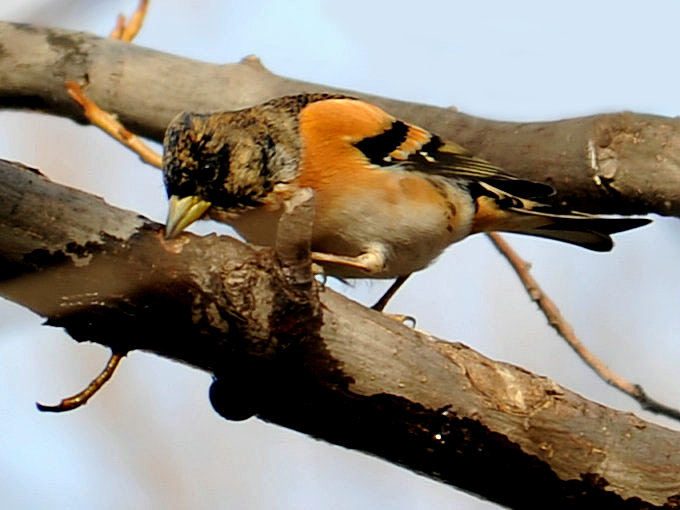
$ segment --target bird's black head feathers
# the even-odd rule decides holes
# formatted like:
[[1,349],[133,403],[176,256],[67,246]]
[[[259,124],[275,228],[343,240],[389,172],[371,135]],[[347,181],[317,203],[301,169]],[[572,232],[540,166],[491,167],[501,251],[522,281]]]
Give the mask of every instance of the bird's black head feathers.
[[267,140],[265,135],[258,137],[250,130],[231,129],[230,119],[223,114],[206,115],[183,113],[172,121],[166,130],[163,163],[164,179],[168,195],[183,197],[194,195],[223,208],[256,205],[262,196],[273,185],[269,166],[275,146],[272,140]]
[[276,183],[292,181],[300,161],[299,113],[308,103],[340,96],[321,94],[302,94],[297,96],[286,96],[240,111],[205,114],[183,113],[173,119],[166,130],[164,145],[163,167],[165,184],[169,196],[175,195],[181,198],[193,195],[198,196],[216,206],[227,209],[258,205]]

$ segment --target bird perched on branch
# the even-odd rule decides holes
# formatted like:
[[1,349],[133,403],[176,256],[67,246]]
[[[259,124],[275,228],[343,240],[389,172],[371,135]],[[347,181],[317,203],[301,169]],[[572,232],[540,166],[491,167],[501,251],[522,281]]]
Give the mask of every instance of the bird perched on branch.
[[395,118],[374,105],[342,95],[304,94],[278,98],[241,111],[206,114],[181,113],[168,126],[164,142],[163,170],[170,206],[165,236],[172,238],[203,215],[230,224],[252,244],[273,245],[284,202],[299,188],[309,187],[315,191],[315,215],[312,240],[312,257],[329,274],[341,277],[402,278],[429,265],[447,246],[479,231],[508,231],[554,239],[602,252],[612,249],[611,234],[647,224],[651,220],[635,218],[607,218],[558,209],[540,202],[555,191],[548,185],[517,178],[451,142]]

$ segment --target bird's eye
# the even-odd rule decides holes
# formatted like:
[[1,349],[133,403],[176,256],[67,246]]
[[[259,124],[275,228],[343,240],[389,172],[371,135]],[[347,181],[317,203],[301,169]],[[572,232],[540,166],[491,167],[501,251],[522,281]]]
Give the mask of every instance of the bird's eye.
[[217,178],[217,174],[218,174],[216,165],[211,161],[209,161],[202,164],[198,167],[198,171],[196,177],[198,181],[206,183],[215,181]]

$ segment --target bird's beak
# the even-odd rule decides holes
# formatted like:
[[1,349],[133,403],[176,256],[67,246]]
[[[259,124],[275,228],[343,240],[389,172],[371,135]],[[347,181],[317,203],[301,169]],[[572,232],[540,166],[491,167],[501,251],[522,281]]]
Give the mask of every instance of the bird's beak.
[[211,203],[204,200],[197,196],[188,196],[181,198],[175,195],[170,197],[168,218],[166,223],[165,238],[170,239],[176,236],[192,223],[202,217],[211,205]]

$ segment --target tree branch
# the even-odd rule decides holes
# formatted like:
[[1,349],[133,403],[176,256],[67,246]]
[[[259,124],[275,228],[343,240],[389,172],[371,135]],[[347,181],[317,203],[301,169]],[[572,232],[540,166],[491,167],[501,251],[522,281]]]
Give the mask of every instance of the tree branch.
[[[202,111],[239,108],[255,104],[271,97],[305,91],[333,91],[337,89],[279,77],[266,70],[255,57],[246,58],[240,64],[212,65],[78,32],[10,23],[0,23],[0,107],[35,109],[83,121],[82,114],[64,91],[65,80],[80,81],[87,96],[105,110],[117,113],[124,124],[133,132],[161,141],[166,124],[174,115],[183,110]],[[574,209],[601,213],[634,214],[652,212],[680,216],[680,119],[630,113],[599,115],[553,122],[520,123],[500,122],[472,117],[453,110],[414,104],[351,92],[355,96],[366,98],[405,120],[419,124],[457,142],[517,175],[549,183],[557,189],[556,201]]]
[[548,322],[584,362],[605,382],[632,397],[646,410],[680,420],[680,411],[665,405],[650,398],[641,386],[628,381],[611,370],[586,347],[578,338],[572,327],[564,318],[554,302],[547,296],[529,272],[530,265],[521,258],[500,235],[491,231],[487,236],[496,248],[508,261],[519,278],[531,298],[540,308]]
[[347,447],[362,450],[502,504],[519,507],[579,506],[609,508],[626,502],[627,508],[677,507],[680,496],[680,434],[591,402],[547,380],[505,363],[496,363],[462,345],[445,342],[404,326],[326,289],[310,292],[293,246],[286,247],[293,271],[282,264],[274,250],[249,246],[228,237],[186,235],[168,242],[163,239],[162,226],[82,192],[51,183],[32,169],[0,160],[0,293],[47,318],[47,324],[64,327],[77,341],[95,341],[121,351],[141,348],[218,374],[229,372],[247,393],[253,384],[262,389],[254,406],[259,417]]

